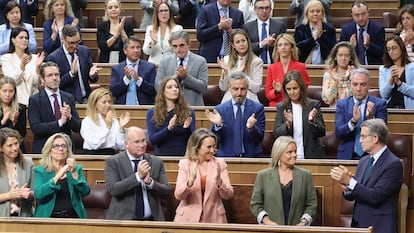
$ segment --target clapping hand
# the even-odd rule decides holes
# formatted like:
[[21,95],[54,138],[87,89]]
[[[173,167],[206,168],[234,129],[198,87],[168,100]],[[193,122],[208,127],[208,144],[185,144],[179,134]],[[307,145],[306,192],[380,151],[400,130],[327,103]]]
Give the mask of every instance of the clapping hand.
[[113,118],[113,114],[111,110],[109,110],[106,114],[105,119],[105,123],[107,128],[110,129],[112,126]]
[[174,115],[170,120],[168,125],[167,128],[169,131],[172,131],[176,124],[177,116],[175,113]]
[[316,114],[317,116],[318,110],[315,108],[313,108],[309,113],[308,120],[310,123],[314,123],[314,122],[316,118]]
[[198,170],[198,162],[197,162],[192,169],[190,167],[190,175],[189,179],[187,183],[187,187],[190,188],[192,187],[197,176]]
[[189,128],[191,125],[192,121],[192,117],[187,117],[185,121],[184,120],[183,128]]
[[287,123],[288,128],[292,128],[291,127],[293,123],[293,115],[291,110],[289,109],[285,109],[284,112],[284,116]]
[[71,24],[72,26],[77,27],[79,23],[79,19],[78,18],[74,18]]
[[275,93],[279,93],[280,92],[282,88],[281,84],[279,80],[273,80],[272,84],[273,88],[275,91]]
[[217,171],[215,179],[216,181],[217,187],[220,187],[222,185],[221,172],[221,168],[219,163],[217,162],[216,161],[217,167]]
[[128,112],[123,113],[125,114],[121,114],[119,121],[121,131],[129,122],[130,120],[130,113]]
[[210,110],[206,109],[205,112],[205,114],[208,119],[211,123],[216,125],[217,126],[221,126],[222,124],[222,118],[219,112],[215,109],[211,112]]
[[366,115],[366,119],[373,119],[374,117],[374,109],[375,105],[372,101],[368,101],[367,106]]
[[248,119],[246,123],[246,126],[249,131],[251,131],[255,125],[257,121],[257,119],[255,117],[255,113],[252,113],[252,114]]

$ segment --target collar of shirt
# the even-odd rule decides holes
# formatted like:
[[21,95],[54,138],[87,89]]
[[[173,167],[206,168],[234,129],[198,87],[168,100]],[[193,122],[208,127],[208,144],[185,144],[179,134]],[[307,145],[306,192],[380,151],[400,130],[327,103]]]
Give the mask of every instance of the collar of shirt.
[[127,57],[126,62],[126,64],[129,65],[135,64],[139,64],[139,60],[140,62],[139,58],[138,60],[134,62],[130,61]]
[[262,24],[265,23],[266,23],[266,28],[269,28],[270,22],[270,17],[265,21],[261,21],[258,17],[257,20],[258,28],[262,28]]
[[221,9],[222,10],[227,10],[227,16],[230,16],[228,15],[229,13],[229,6],[225,7],[221,6],[217,0],[216,4],[217,2],[217,6],[220,14]]
[[364,99],[360,101],[361,100],[358,100],[354,97],[353,96],[354,104],[355,104],[359,102],[362,102],[362,105],[365,105],[367,103],[368,95],[364,98]]
[[60,94],[59,88],[56,92],[54,92],[48,88],[46,86],[44,89],[46,93],[49,98],[55,98],[51,95],[56,94],[59,99],[60,99],[61,95]]
[[375,165],[375,164],[383,153],[387,148],[386,144],[385,146],[376,153],[372,155],[374,159],[373,165]]
[[[364,27],[361,28],[364,28],[364,31],[366,34],[369,23],[369,19]],[[356,23],[357,31],[358,33],[359,31],[361,27],[362,26],[360,26],[357,24]]]
[[128,150],[125,150],[127,154],[131,164],[132,164],[132,168],[134,168],[134,162],[131,160],[142,160],[144,159],[144,155],[141,155],[141,156],[137,158],[131,155]]
[[[189,53],[186,53],[188,54],[184,57],[183,64],[185,67],[188,63],[189,59]],[[181,58],[177,57],[176,56],[177,65],[178,67],[181,61]]]

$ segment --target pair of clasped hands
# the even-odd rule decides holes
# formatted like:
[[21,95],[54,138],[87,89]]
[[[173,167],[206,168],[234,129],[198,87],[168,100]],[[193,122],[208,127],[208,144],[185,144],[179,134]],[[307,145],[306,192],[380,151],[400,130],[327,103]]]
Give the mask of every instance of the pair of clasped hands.
[[[191,169],[190,167],[191,173],[187,183],[187,187],[190,188],[193,186],[195,180],[196,180],[199,169],[199,162],[200,164],[199,160]],[[221,168],[219,163],[217,161],[216,166],[217,164],[217,170],[215,178],[216,183],[217,187],[220,187],[222,183],[221,174]]]
[[78,179],[79,175],[76,171],[75,169],[77,164],[76,160],[73,158],[67,158],[66,160],[66,164],[60,168],[53,179],[53,181],[56,185],[58,182],[58,180],[64,179],[66,177],[66,173],[68,172],[72,173],[72,177],[76,180]]
[[151,183],[151,179],[150,174],[151,168],[147,160],[143,159],[138,163],[137,171],[138,172],[136,172],[140,179],[147,185],[148,185]]

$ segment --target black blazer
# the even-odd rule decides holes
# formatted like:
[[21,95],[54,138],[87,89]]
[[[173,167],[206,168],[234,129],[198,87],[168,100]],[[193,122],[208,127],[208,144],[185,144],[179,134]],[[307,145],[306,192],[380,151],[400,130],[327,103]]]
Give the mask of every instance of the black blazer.
[[299,61],[303,63],[305,62],[310,53],[314,48],[318,44],[315,42],[318,42],[320,46],[320,50],[323,63],[325,59],[326,60],[331,50],[335,45],[337,41],[336,36],[335,28],[323,22],[323,32],[321,37],[316,41],[313,38],[309,23],[305,25],[303,24],[298,25],[295,30],[294,36],[297,46],[299,50]]
[[[75,91],[76,83],[74,78],[70,77],[69,73],[70,69],[70,65],[68,61],[65,53],[62,46],[56,50],[49,55],[46,59],[48,61],[52,61],[59,65],[59,68],[61,76],[60,89],[69,93],[75,96]],[[98,76],[90,77],[89,74],[90,69],[93,65],[89,50],[86,46],[80,45],[78,47],[77,53],[79,61],[80,69],[82,75],[82,79],[86,92],[86,97],[88,97],[91,91],[89,84],[89,82],[95,82],[98,80]]]
[[[259,58],[262,51],[262,49],[259,45],[261,41],[261,39],[258,32],[258,26],[257,19],[246,23],[242,28],[246,31],[249,36],[253,52],[254,52]],[[280,34],[285,33],[286,31],[286,25],[285,25],[280,21],[276,19],[272,18],[270,18],[269,25],[269,35],[275,34],[275,38]],[[269,64],[273,63],[272,53],[273,53],[274,46],[270,46],[269,48],[269,52],[271,61]]]
[[79,132],[80,128],[80,120],[75,105],[75,101],[72,95],[64,91],[60,91],[61,99],[62,104],[67,103],[70,107],[72,116],[70,120],[68,120],[66,124],[61,127],[60,128],[58,122],[55,118],[52,107],[50,103],[49,98],[45,90],[43,90],[29,97],[28,116],[31,130],[32,130],[34,137],[32,148],[32,153],[40,153],[46,141],[49,137],[55,133],[61,132],[66,134],[70,136],[72,131]]
[[[196,8],[194,4],[193,4],[188,0],[178,0],[179,8],[180,19],[180,23],[184,29],[195,29],[195,23],[197,16]],[[201,8],[207,4],[216,2],[216,0],[204,0],[204,3],[199,5],[201,11]]]
[[[112,34],[110,34],[110,24],[109,19],[108,21],[104,21],[100,24],[98,25],[97,32],[97,41],[100,52],[99,58],[99,62],[102,63],[108,63],[109,61],[109,55],[111,51],[119,51],[119,61],[117,62],[121,62],[126,59],[125,55],[123,51],[123,42],[121,37],[118,37],[112,46],[110,47],[107,46],[107,40],[112,37]],[[134,34],[133,30],[134,30],[132,21],[130,20],[126,20],[125,23],[124,27],[125,31],[128,36],[128,37]]]

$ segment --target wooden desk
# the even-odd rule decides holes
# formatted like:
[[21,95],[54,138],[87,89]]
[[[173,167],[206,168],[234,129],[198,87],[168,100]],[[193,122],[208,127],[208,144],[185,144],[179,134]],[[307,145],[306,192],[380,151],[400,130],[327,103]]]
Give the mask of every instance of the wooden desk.
[[310,232],[327,233],[337,232],[352,233],[373,233],[373,228],[356,228],[322,227],[308,227],[286,226],[268,226],[253,224],[212,224],[200,223],[190,224],[166,222],[138,221],[101,220],[83,219],[78,219],[26,218],[0,218],[0,231],[5,232],[16,231],[23,232],[37,232],[41,233],[50,232],[68,233],[79,232],[88,232],[111,233],[115,232],[130,233],[134,233],[138,232],[143,233],[169,233],[173,232],[178,233],[199,233],[206,232],[229,233],[239,232],[240,233],[250,233],[254,232],[258,233],[273,232],[296,233]]

